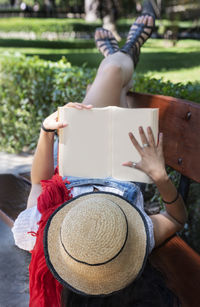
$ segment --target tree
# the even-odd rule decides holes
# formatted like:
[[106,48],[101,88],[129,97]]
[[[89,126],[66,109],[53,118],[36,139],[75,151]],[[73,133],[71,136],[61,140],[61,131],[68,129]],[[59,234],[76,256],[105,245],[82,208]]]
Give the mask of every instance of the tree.
[[97,18],[98,20],[98,12],[99,4],[99,0],[85,0],[85,20],[89,22],[92,22],[96,20]]
[[121,39],[118,33],[117,32],[116,25],[116,21],[118,17],[120,9],[120,7],[119,0],[85,0],[85,12],[86,16],[85,19],[90,22],[94,22],[97,18],[101,18],[102,20],[103,27],[111,31],[117,40]]

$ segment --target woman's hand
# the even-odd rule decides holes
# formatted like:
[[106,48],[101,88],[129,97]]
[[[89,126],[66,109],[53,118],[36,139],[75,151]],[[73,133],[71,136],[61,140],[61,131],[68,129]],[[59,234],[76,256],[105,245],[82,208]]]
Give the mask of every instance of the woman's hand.
[[140,161],[136,163],[131,161],[123,163],[124,167],[125,166],[133,167],[140,170],[144,172],[149,176],[151,177],[154,182],[157,182],[161,180],[167,176],[167,174],[165,168],[165,164],[163,152],[163,134],[161,133],[160,132],[159,137],[158,144],[155,144],[155,140],[152,131],[150,127],[147,128],[147,137],[142,127],[139,127],[139,131],[141,139],[143,146],[140,146],[139,144],[131,132],[129,134],[131,141],[141,157]]
[[[43,125],[46,128],[44,129],[49,129],[54,130],[66,127],[68,124],[65,122],[58,121],[58,111],[57,111],[50,115],[44,120]],[[91,109],[92,107],[92,105],[85,105],[81,103],[71,102],[69,103],[68,103],[63,107],[70,107],[75,108],[80,110],[83,109]]]

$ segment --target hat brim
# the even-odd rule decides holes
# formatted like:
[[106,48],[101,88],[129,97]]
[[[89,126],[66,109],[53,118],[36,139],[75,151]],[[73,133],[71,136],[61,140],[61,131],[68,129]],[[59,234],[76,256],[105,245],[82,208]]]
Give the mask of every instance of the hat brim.
[[[54,276],[62,285],[69,288],[73,291],[83,295],[98,296],[104,296],[112,294],[126,287],[137,278],[143,270],[148,254],[149,241],[148,226],[145,218],[140,210],[120,196],[112,193],[102,192],[94,192],[80,195],[65,203],[55,210],[47,222],[44,233],[44,251],[47,265]],[[97,266],[93,266],[78,262],[73,259],[67,254],[63,252],[63,249],[60,243],[60,226],[64,218],[69,210],[80,203],[85,197],[98,197],[102,197],[102,201],[106,198],[116,203],[125,213],[128,223],[128,235],[126,243],[123,249],[117,257],[111,261],[105,264]]]

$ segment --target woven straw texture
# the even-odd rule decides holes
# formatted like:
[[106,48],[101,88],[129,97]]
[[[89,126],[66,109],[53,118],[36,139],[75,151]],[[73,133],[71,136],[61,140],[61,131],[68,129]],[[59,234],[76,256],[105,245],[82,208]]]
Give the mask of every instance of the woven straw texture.
[[147,253],[147,239],[146,226],[140,212],[121,197],[115,195],[110,193],[92,193],[76,198],[59,208],[52,216],[46,228],[46,250],[45,252],[48,265],[55,277],[65,286],[69,286],[77,292],[89,295],[107,295],[122,289],[131,283],[138,275],[145,262]]

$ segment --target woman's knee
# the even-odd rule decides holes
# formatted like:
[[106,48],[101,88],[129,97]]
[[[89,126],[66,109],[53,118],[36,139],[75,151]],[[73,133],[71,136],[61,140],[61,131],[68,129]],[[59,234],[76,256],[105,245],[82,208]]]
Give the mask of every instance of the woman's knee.
[[100,71],[101,72],[102,72],[113,75],[122,75],[122,68],[120,64],[120,63],[111,62],[107,62],[107,63],[104,64],[105,63],[101,63],[103,64],[101,68]]
[[115,63],[110,63],[105,65],[104,65],[100,71],[98,73],[99,77],[104,79],[104,82],[111,82],[112,84],[116,84],[115,83],[120,86],[123,86],[124,81],[123,72],[121,66]]

